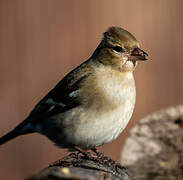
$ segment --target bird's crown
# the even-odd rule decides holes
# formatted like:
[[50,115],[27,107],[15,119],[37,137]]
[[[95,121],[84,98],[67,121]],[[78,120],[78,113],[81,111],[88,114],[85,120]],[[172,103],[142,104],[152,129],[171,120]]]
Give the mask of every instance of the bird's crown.
[[117,45],[117,44],[123,48],[126,49],[133,49],[135,47],[139,47],[139,44],[135,37],[129,32],[120,27],[114,26],[110,27],[104,34],[103,39],[106,44],[107,46],[107,44],[112,45]]

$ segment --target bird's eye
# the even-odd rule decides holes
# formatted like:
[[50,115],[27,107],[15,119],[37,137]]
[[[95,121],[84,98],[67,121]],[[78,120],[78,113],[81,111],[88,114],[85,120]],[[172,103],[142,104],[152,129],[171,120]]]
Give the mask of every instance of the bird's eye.
[[122,47],[118,46],[114,46],[113,49],[114,50],[117,52],[123,52],[124,51]]

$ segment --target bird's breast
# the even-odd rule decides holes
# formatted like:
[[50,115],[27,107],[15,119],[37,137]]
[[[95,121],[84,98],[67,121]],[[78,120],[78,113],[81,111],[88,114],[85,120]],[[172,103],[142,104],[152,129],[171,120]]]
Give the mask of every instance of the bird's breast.
[[135,103],[135,99],[136,95],[134,79],[132,73],[122,73],[110,70],[109,72],[102,72],[98,71],[90,80],[89,78],[86,85],[85,83],[81,91],[82,97],[84,97],[81,107],[74,112],[77,116],[78,123],[75,124],[74,131],[74,137],[76,137],[76,141],[79,140],[78,144],[82,147],[82,143],[84,148],[88,148],[94,146],[98,146],[113,140],[114,139],[119,136],[119,135],[128,123],[132,115]]
[[131,104],[134,104],[136,94],[135,85],[135,84],[132,72],[125,73],[110,69],[106,68],[105,69],[101,69],[97,71],[94,75],[89,77],[83,87],[80,94],[82,98],[83,106],[97,112],[102,113],[102,111],[110,111],[116,110],[123,107],[131,107]]
[[[57,127],[60,127],[60,129],[57,133],[57,137],[56,144],[62,147],[66,147],[71,144],[75,145],[84,149],[89,149],[106,143],[111,141],[119,136],[119,135],[128,123],[132,115],[134,107],[136,94],[135,91],[135,85],[133,75],[132,73],[122,73],[115,71],[108,69],[101,69],[96,71],[93,75],[89,76],[80,89],[78,93],[80,105],[63,113],[57,115]],[[61,132],[59,138],[58,136],[58,132]],[[53,118],[51,121],[53,122]]]

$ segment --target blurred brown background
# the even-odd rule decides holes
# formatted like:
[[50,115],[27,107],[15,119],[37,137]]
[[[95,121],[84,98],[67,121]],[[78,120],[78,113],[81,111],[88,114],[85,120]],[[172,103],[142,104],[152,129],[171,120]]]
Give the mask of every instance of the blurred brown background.
[[[182,79],[183,59],[182,55],[183,29],[183,1],[179,0],[174,1],[170,0],[163,0],[159,1],[149,0],[128,1],[120,0],[110,1],[112,0],[69,0],[65,1],[57,0],[0,0],[0,99],[0,135],[5,134],[25,118],[36,103],[42,97],[69,71],[89,57],[98,44],[104,31],[111,25],[118,25],[130,31],[140,41],[142,49],[147,51],[151,60],[140,64],[136,70],[135,74],[137,90],[137,101],[134,115],[128,127],[122,135],[115,141],[101,147],[101,150],[114,159],[119,161],[122,146],[129,129],[133,125],[140,119],[149,113],[171,105],[183,103],[183,86]],[[0,147],[0,178],[8,180],[12,179],[16,180],[21,179],[41,170],[44,167],[66,154],[64,151],[53,146],[51,142],[41,135],[35,134],[18,138]]]

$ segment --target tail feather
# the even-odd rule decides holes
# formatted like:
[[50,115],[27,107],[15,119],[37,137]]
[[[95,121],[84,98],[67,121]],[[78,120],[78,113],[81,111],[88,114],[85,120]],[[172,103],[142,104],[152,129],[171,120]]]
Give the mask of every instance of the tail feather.
[[24,121],[20,124],[14,129],[5,135],[1,137],[0,138],[0,145],[1,145],[7,142],[12,139],[16,138],[18,136],[31,133],[35,132],[33,129],[29,128],[25,128],[28,123],[25,121]]
[[18,136],[21,135],[18,130],[15,129],[11,131],[2,137],[0,139],[0,145],[1,145],[12,139],[13,139]]

